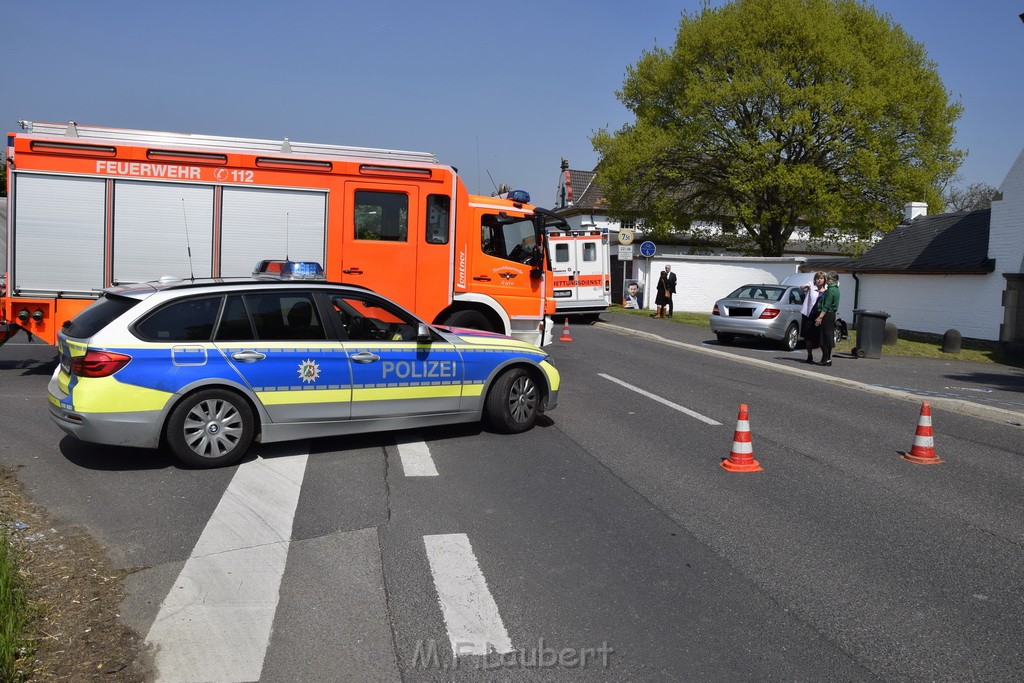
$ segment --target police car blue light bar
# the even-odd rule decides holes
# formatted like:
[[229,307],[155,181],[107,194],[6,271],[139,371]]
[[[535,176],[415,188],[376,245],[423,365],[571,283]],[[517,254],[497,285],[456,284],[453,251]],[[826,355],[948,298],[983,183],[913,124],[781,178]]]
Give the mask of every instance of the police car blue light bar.
[[327,278],[322,267],[317,261],[263,260],[254,269],[252,273],[253,278],[289,280],[323,280]]
[[530,203],[530,195],[527,191],[523,190],[512,190],[507,195],[507,199],[516,202],[526,203]]

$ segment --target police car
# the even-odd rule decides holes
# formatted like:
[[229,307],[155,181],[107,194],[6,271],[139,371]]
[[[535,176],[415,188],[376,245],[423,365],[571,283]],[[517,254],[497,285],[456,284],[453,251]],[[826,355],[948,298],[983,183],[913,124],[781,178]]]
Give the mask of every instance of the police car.
[[498,432],[515,433],[531,429],[539,413],[556,406],[560,378],[544,351],[532,344],[488,332],[431,326],[367,288],[323,282],[320,267],[264,261],[250,280],[187,281],[171,280],[105,289],[101,298],[65,324],[58,337],[60,363],[48,385],[51,418],[67,433],[91,443],[150,448],[165,446],[181,461],[197,468],[232,464],[244,456],[252,441],[269,442],[485,420]]

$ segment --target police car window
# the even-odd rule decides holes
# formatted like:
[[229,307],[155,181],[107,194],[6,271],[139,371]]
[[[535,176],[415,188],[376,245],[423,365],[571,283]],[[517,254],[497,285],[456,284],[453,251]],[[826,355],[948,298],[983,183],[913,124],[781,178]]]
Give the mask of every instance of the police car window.
[[248,294],[244,298],[258,339],[266,341],[320,341],[326,338],[324,327],[320,319],[311,293],[305,292],[286,291]]
[[250,341],[256,339],[243,299],[241,295],[233,295],[228,297],[216,334],[216,341]]
[[355,191],[354,214],[355,238],[361,240],[408,241],[408,195],[403,193],[368,191]]
[[174,301],[158,309],[135,325],[136,333],[144,339],[158,342],[207,341],[211,339],[215,323],[219,314],[223,297],[215,296]]
[[68,337],[79,339],[91,337],[111,322],[140,302],[136,299],[107,294],[86,308],[71,320],[64,324],[62,331]]
[[428,195],[426,216],[427,216],[426,242],[430,244],[447,244],[449,239],[450,197],[446,195],[433,195]]
[[336,315],[348,339],[352,341],[415,341],[417,333],[418,322],[399,309],[383,301],[355,294],[336,294],[331,297],[331,310]]

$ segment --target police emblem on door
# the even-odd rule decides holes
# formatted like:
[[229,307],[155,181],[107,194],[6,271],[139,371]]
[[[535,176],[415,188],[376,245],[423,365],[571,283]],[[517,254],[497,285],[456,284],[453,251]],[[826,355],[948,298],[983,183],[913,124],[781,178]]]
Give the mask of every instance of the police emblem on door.
[[314,360],[308,359],[300,363],[298,371],[299,377],[304,383],[311,383],[316,381],[320,375],[320,369],[317,363]]

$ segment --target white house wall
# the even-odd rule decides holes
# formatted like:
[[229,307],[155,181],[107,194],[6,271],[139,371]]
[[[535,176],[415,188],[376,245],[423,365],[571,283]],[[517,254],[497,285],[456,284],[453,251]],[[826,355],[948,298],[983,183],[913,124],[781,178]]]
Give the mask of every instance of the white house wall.
[[1003,280],[1002,275],[939,275],[861,274],[859,307],[863,309],[885,311],[890,315],[888,320],[902,330],[942,334],[951,329],[957,329],[963,337],[990,340],[998,339],[999,324],[1002,320],[1002,309],[999,305],[1002,288],[996,288],[996,279]]

